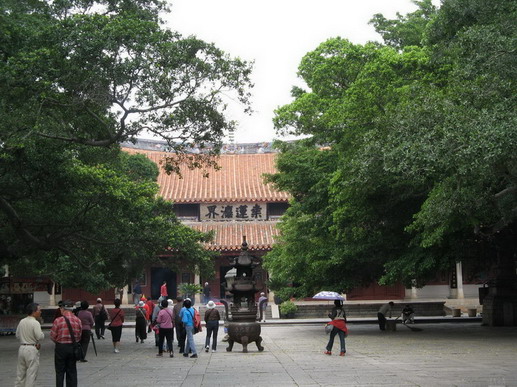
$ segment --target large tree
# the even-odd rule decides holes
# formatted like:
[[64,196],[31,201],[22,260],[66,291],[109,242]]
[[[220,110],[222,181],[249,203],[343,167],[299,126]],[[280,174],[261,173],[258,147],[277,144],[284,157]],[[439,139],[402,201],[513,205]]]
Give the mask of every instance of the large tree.
[[210,259],[199,244],[207,237],[181,225],[173,216],[171,205],[157,198],[156,173],[152,164],[142,157],[123,155],[119,143],[132,140],[143,133],[151,133],[166,140],[175,156],[165,160],[164,169],[175,172],[179,163],[190,162],[193,167],[212,162],[207,151],[195,156],[184,152],[193,145],[216,152],[226,130],[233,129],[234,123],[225,116],[226,96],[234,94],[245,110],[249,109],[250,65],[237,58],[232,58],[217,48],[194,37],[184,37],[165,28],[160,19],[161,12],[166,12],[166,2],[157,0],[68,0],[64,1],[6,0],[0,4],[0,262],[11,266],[14,271],[47,273],[63,283],[98,289],[110,285],[123,285],[162,250],[170,247],[177,258],[175,263],[210,272]]
[[[368,152],[372,139],[380,140],[386,136],[386,111],[399,102],[406,89],[420,80],[429,67],[426,53],[420,48],[412,47],[402,52],[378,44],[356,45],[344,39],[329,39],[303,58],[299,72],[311,91],[295,90],[296,100],[291,104],[278,109],[275,124],[281,129],[312,135],[311,139],[302,141],[296,146],[284,146],[277,165],[279,173],[268,178],[278,187],[293,194],[292,207],[283,219],[281,241],[266,258],[266,264],[274,274],[301,284],[295,291],[299,294],[306,296],[322,287],[347,290],[379,280],[385,272],[384,263],[401,256],[410,238],[403,232],[423,199],[423,187],[398,180],[396,176],[387,175],[382,169],[382,155]],[[301,257],[302,269],[294,271],[291,263]],[[295,255],[298,240],[308,240]],[[365,162],[365,152],[375,157]],[[298,173],[302,174],[298,178],[292,177]],[[327,145],[320,151],[321,144]]]
[[[317,143],[326,144],[339,156],[325,179],[330,182],[323,205],[328,205],[332,210],[305,212],[321,222],[320,216],[325,216],[327,263],[333,262],[326,280],[317,284],[345,291],[359,279],[350,277],[350,268],[357,268],[354,275],[367,280],[373,276],[382,283],[401,281],[423,285],[438,269],[451,267],[458,260],[485,269],[495,263],[506,274],[513,272],[517,245],[517,169],[516,148],[517,142],[515,73],[517,68],[515,50],[517,35],[514,21],[517,5],[512,1],[502,1],[494,4],[473,0],[447,0],[433,16],[426,11],[429,2],[420,2],[423,11],[390,22],[378,15],[373,22],[393,49],[376,45],[354,46],[335,38],[327,42],[301,60],[300,74],[309,87],[308,91],[295,89],[295,101],[277,111],[276,123],[279,129],[312,135]],[[269,266],[287,277],[290,270],[286,245],[302,235],[292,232],[297,221],[289,212],[284,219],[282,242],[267,260]],[[291,190],[285,183],[286,164],[297,163],[297,158],[287,150],[280,157],[278,175],[270,178],[281,187]],[[304,278],[294,277],[295,282],[304,283]],[[419,39],[412,33],[419,26]],[[305,163],[310,166],[317,162],[315,158]],[[499,284],[511,282],[508,278],[499,280]],[[318,235],[305,233],[305,239]],[[309,256],[314,253],[309,250],[302,254]],[[333,271],[342,270],[342,278]],[[292,202],[298,207],[296,196]]]

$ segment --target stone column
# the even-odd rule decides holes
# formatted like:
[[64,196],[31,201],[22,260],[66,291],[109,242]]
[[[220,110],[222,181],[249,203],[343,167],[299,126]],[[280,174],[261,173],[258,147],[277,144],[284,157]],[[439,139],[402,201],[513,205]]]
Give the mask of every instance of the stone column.
[[414,286],[412,286],[411,289],[411,298],[414,299],[418,299],[418,289]]
[[53,281],[52,280],[51,294],[49,296],[49,306],[55,306],[56,304],[55,286],[55,282]]
[[126,285],[122,290],[122,298],[121,300],[122,304],[129,304],[128,291],[128,285]]
[[[200,293],[196,293],[195,297],[194,295],[196,305],[200,305],[201,303],[201,295]],[[194,276],[194,283],[198,285],[200,284],[200,278],[199,274],[195,273]]]
[[460,299],[464,299],[463,277],[462,274],[462,262],[457,262],[456,265],[457,288],[457,293],[456,298]]

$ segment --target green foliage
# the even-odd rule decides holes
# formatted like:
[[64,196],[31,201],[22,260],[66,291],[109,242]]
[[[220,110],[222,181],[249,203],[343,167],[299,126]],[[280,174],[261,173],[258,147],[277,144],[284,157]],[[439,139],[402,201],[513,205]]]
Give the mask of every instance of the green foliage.
[[192,283],[180,283],[182,284],[178,285],[178,289],[179,293],[183,296],[183,298],[193,297],[197,294],[201,293],[202,292],[202,288],[200,285]]
[[[141,155],[132,156],[121,152],[119,145],[147,131],[165,140],[177,156],[166,159],[163,167],[170,172],[177,171],[179,163],[188,162],[192,168],[214,164],[209,154],[190,156],[182,153],[188,146],[213,144],[216,152],[225,131],[235,126],[224,114],[228,95],[240,102],[245,110],[249,110],[250,65],[237,58],[232,58],[211,44],[164,29],[159,15],[167,10],[165,2],[157,0],[87,0],[51,1],[7,0],[0,3],[0,264],[9,264],[13,274],[47,274],[64,286],[77,286],[94,291],[112,286],[122,286],[138,275],[146,264],[156,261],[173,269],[182,268],[210,275],[213,270],[211,256],[200,244],[211,237],[181,225],[172,213],[172,204],[157,198],[157,166]],[[174,253],[175,260],[156,258]]]
[[322,288],[341,292],[375,281],[385,284],[401,281],[407,285],[423,286],[439,270],[447,270],[459,259],[469,267],[485,270],[498,259],[510,259],[517,251],[517,179],[516,70],[517,4],[508,0],[492,4],[476,0],[446,0],[438,11],[427,1],[418,2],[419,11],[390,21],[377,14],[372,22],[390,47],[372,44],[360,46],[338,38],[328,40],[304,57],[298,69],[309,90],[295,89],[293,102],[278,109],[274,121],[278,131],[312,136],[296,144],[280,145],[281,153],[277,163],[278,173],[266,178],[278,188],[292,193],[291,207],[283,217],[279,242],[266,257],[265,264],[275,277],[293,282],[295,294],[307,296]]
[[383,37],[385,44],[399,49],[410,46],[422,46],[426,29],[430,21],[436,15],[437,11],[436,7],[432,4],[432,0],[413,0],[413,3],[417,5],[418,9],[414,12],[404,16],[398,13],[396,19],[392,20],[387,19],[381,14],[375,14],[370,23],[374,26],[376,31]]
[[279,278],[273,277],[275,278],[270,278],[266,281],[266,285],[268,289],[275,292],[287,286],[288,286],[288,282],[283,280],[277,279]]
[[[165,10],[161,1],[75,1],[59,2],[22,0],[18,2],[4,2],[0,8],[0,19],[8,26],[1,42],[0,83],[3,113],[0,127],[3,142],[9,143],[30,133],[33,137],[43,137],[96,146],[105,146],[131,140],[143,132],[149,132],[167,141],[172,151],[181,151],[194,144],[203,148],[209,143],[218,148],[225,131],[234,128],[234,123],[225,117],[226,95],[233,97],[248,109],[250,66],[239,59],[233,59],[213,45],[191,36],[186,38],[175,32],[165,29],[160,23],[159,12]],[[181,159],[167,159],[166,167],[174,171]]]
[[283,315],[291,314],[296,313],[296,312],[298,309],[297,305],[295,304],[291,301],[285,301],[280,304],[280,313]]

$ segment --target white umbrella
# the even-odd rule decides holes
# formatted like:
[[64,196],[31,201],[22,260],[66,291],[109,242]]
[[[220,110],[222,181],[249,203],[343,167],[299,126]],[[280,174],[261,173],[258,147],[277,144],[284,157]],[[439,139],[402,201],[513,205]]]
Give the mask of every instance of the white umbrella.
[[345,298],[338,293],[337,292],[329,291],[321,291],[312,297],[313,299],[326,300],[345,300]]

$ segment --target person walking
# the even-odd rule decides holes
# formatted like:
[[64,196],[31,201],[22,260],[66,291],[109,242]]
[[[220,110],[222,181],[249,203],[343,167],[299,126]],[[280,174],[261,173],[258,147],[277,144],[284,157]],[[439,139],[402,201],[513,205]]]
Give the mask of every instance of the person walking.
[[175,321],[174,322],[174,326],[179,349],[179,353],[183,353],[185,348],[186,333],[185,329],[181,320],[180,313],[183,306],[183,299],[180,295],[176,299],[176,303],[173,308],[174,312]]
[[[80,341],[82,330],[81,320],[72,313],[74,303],[68,300],[63,302],[62,316],[56,319],[53,324],[50,333],[50,338],[55,344],[55,354],[54,358],[56,377],[56,387],[63,387],[66,376],[66,387],[77,387],[78,383],[77,377],[76,360],[73,347],[72,334],[76,342]],[[72,328],[70,332],[69,323]]]
[[15,387],[25,387],[34,386],[37,376],[39,368],[40,351],[40,345],[39,341],[44,339],[44,335],[38,320],[41,315],[41,309],[38,303],[29,303],[26,308],[27,317],[23,318],[19,323],[16,330],[16,337],[20,342],[20,347],[18,352],[17,375]]
[[378,321],[380,330],[384,331],[386,327],[386,315],[389,314],[389,318],[393,317],[392,316],[392,308],[394,304],[391,300],[389,303],[382,305],[378,312],[377,317],[378,315]]
[[262,313],[262,318],[265,323],[266,319],[266,315],[267,303],[268,300],[264,292],[261,292],[258,300],[258,304],[261,309],[260,310]]
[[345,337],[348,331],[346,324],[346,315],[343,306],[343,302],[340,300],[334,300],[334,306],[329,316],[332,320],[329,324],[333,326],[326,349],[325,354],[330,355],[332,354],[332,349],[334,341],[336,335],[339,335],[341,349],[340,352],[340,356],[345,356],[346,350],[345,341]]
[[196,358],[198,357],[193,336],[194,332],[194,318],[195,312],[192,306],[191,301],[188,297],[184,302],[184,305],[180,312],[181,320],[185,328],[186,334],[186,346],[183,353],[183,357],[188,357],[189,352],[192,351],[191,358]]
[[150,299],[146,300],[143,296],[141,300],[142,302],[143,300],[145,304],[145,308],[147,315],[147,320],[150,321],[151,321],[151,317],[155,307],[154,302]]
[[147,339],[147,312],[144,301],[140,301],[136,308],[135,327],[135,334],[136,342],[144,343],[144,340]]
[[203,289],[203,299],[204,297],[203,303],[206,304],[210,301],[210,296],[211,290],[210,286],[208,282],[205,282]]
[[173,310],[168,308],[168,300],[162,300],[161,303],[162,308],[158,314],[156,321],[157,324],[159,324],[159,335],[158,352],[157,356],[163,356],[163,348],[165,337],[167,340],[167,349],[171,358],[174,357],[173,350],[173,320],[174,322]]
[[95,325],[95,330],[96,336],[98,340],[104,339],[105,329],[105,322],[108,318],[108,314],[102,302],[102,298],[97,298],[96,304],[93,308],[92,314],[94,319]]
[[162,300],[166,300],[168,296],[167,283],[166,281],[163,281],[163,283],[161,287],[160,288],[160,297],[158,300],[158,301],[160,304]]
[[207,309],[205,312],[204,321],[205,319],[207,334],[206,332],[205,348],[205,352],[208,352],[210,348],[210,341],[212,336],[212,352],[216,352],[217,348],[217,340],[219,325],[220,316],[219,312],[216,308],[214,301],[210,300],[207,305]]
[[155,305],[151,318],[151,327],[155,334],[155,346],[159,346],[159,327],[156,322],[156,320],[161,309],[162,309],[161,302],[159,302]]
[[112,334],[112,338],[114,353],[119,353],[120,342],[125,315],[124,312],[120,307],[121,303],[120,299],[114,299],[114,308],[109,310],[109,317],[111,321],[109,325]]
[[142,289],[139,281],[137,279],[134,283],[133,288],[132,295],[133,293],[133,299],[135,306],[137,306],[141,298],[142,294]]
[[87,362],[86,357],[87,352],[90,340],[92,334],[91,330],[94,325],[94,321],[92,313],[88,309],[90,304],[86,301],[81,301],[81,309],[76,316],[81,320],[82,328],[81,340],[80,341],[83,351],[83,359],[80,360],[80,362]]

